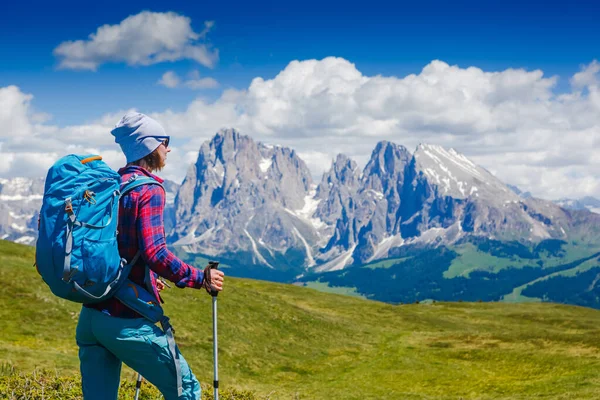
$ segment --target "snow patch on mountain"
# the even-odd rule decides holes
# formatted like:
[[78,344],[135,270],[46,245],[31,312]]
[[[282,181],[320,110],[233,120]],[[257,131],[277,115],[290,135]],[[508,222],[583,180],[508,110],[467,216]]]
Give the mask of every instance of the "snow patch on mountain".
[[272,164],[272,159],[264,158],[260,161],[259,167],[263,173],[266,173],[271,166]]
[[370,262],[378,259],[387,257],[390,249],[393,248],[402,246],[404,244],[404,240],[400,234],[389,236],[385,238],[375,247],[373,255],[365,262]]
[[33,214],[17,214],[12,211],[9,211],[9,216],[13,218],[14,219],[30,219],[35,215]]
[[17,239],[13,241],[15,242],[15,243],[27,245],[31,245],[35,242],[36,238],[33,236],[23,236]]
[[257,245],[255,241],[246,229],[244,229],[244,232],[249,239],[250,239],[252,248],[255,255],[259,262],[267,266],[272,269],[274,269],[274,267],[266,261],[266,259],[259,253]]
[[420,144],[414,153],[414,157],[417,170],[422,172],[429,180],[431,184],[436,185],[440,190],[440,194],[462,199],[470,197],[507,198],[514,200],[519,197],[503,183],[486,170],[478,166],[466,157],[453,149],[447,150],[440,146],[425,144]]
[[298,218],[310,225],[318,231],[325,227],[326,223],[319,218],[314,216],[315,213],[321,200],[322,199],[315,199],[316,191],[316,187],[317,186],[313,185],[310,192],[304,198],[304,205],[301,209],[295,210],[290,210],[286,208],[285,211]]
[[0,201],[23,201],[28,202],[39,201],[43,199],[43,195],[22,195],[18,194],[16,195],[0,195]]
[[333,259],[316,267],[314,267],[314,271],[319,272],[325,272],[334,271],[342,269],[353,262],[352,256],[357,245],[355,243],[351,248]]
[[316,263],[313,257],[311,248],[306,240],[301,234],[296,227],[295,228],[294,226],[293,231],[302,242],[303,243],[306,250],[306,257],[307,263],[306,267],[310,268],[311,267],[315,265]]
[[371,189],[369,189],[365,192],[374,196],[376,200],[380,200],[384,199],[385,195],[382,192]]

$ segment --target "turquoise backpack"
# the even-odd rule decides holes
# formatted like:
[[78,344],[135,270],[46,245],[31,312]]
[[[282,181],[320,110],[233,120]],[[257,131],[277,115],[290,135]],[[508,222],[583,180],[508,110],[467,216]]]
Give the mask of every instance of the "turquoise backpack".
[[[179,358],[175,348],[172,328],[160,305],[154,296],[150,287],[143,288],[128,279],[129,272],[140,256],[140,251],[129,262],[119,255],[117,239],[119,200],[127,192],[139,186],[151,184],[162,186],[159,182],[149,177],[135,175],[122,185],[121,176],[102,161],[101,157],[93,155],[87,156],[69,155],[60,159],[49,169],[46,179],[39,223],[39,234],[36,246],[36,267],[45,282],[56,296],[79,303],[90,304],[101,302],[113,296],[154,323],[160,322],[167,337],[170,349],[175,359],[179,388],[181,392],[181,376]],[[147,278],[150,271],[146,266]]]

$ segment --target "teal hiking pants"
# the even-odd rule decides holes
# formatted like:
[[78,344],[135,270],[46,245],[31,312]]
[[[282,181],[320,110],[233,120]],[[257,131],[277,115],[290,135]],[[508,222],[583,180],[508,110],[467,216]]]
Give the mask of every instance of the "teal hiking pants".
[[145,379],[157,387],[166,400],[200,400],[201,391],[199,383],[181,354],[179,354],[181,365],[183,392],[182,396],[178,397],[175,365],[167,343],[166,337],[162,330],[144,318],[130,319],[113,317],[94,309],[82,307],[76,332],[76,340],[79,347],[79,353],[83,395],[85,400],[117,400],[122,362],[141,374]]

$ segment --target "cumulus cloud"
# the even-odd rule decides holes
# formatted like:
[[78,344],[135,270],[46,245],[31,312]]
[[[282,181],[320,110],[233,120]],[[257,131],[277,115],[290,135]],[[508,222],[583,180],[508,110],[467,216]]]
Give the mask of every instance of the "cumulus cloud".
[[96,70],[101,64],[110,63],[125,63],[132,66],[139,65],[144,66],[169,61],[176,61],[186,59],[193,60],[204,66],[211,68],[218,62],[219,54],[217,49],[213,49],[207,44],[202,42],[210,30],[214,25],[214,21],[206,21],[202,32],[196,33],[191,26],[191,19],[173,12],[161,13],[145,11],[128,17],[116,25],[104,25],[100,27],[85,40],[65,41],[54,49],[54,54],[59,60],[59,68],[65,69]]
[[587,66],[583,66],[581,71],[575,74],[571,80],[572,85],[577,88],[582,88],[588,86],[597,86],[600,81],[599,77],[600,67],[600,63],[596,60],[595,60]]
[[[598,63],[594,60],[571,78],[573,92],[556,93],[557,77],[545,75],[542,70],[509,69],[501,71],[485,71],[476,67],[462,68],[434,60],[417,73],[402,77],[386,76],[366,76],[347,60],[331,57],[320,60],[293,61],[271,80],[257,76],[245,90],[226,89],[215,102],[197,98],[182,112],[164,111],[149,114],[163,124],[172,137],[173,150],[165,176],[180,182],[203,141],[210,139],[219,128],[233,127],[261,142],[292,147],[301,155],[317,179],[339,152],[344,153],[364,165],[378,140],[387,140],[404,145],[411,151],[420,143],[431,143],[454,148],[495,174],[501,179],[537,196],[549,198],[593,196],[600,197],[600,186],[596,177],[600,175],[600,143],[600,90],[597,85]],[[121,162],[117,148],[108,132],[123,112],[105,115],[87,125],[60,127],[35,122],[29,117],[31,97],[14,88],[8,90],[0,89],[9,100],[0,100],[12,105],[14,112],[0,118],[2,126],[13,126],[57,154],[67,137],[71,146],[77,149],[92,146],[103,152],[114,152],[114,164]],[[3,164],[13,164],[21,152],[25,152],[30,139],[17,139],[5,131],[0,133],[3,155],[10,152]],[[0,174],[13,169],[0,165]],[[185,81],[176,76],[181,87]]]
[[31,134],[32,126],[30,120],[30,102],[34,96],[22,93],[18,87],[14,86],[0,88],[0,138],[7,137],[5,138],[27,136]]
[[180,80],[180,79],[176,73],[172,71],[166,71],[161,78],[157,83],[168,88],[175,88],[179,86],[181,81]]
[[213,78],[207,77],[201,79],[199,71],[195,70],[189,74],[189,79],[184,82],[185,86],[191,89],[208,89],[215,88],[219,86],[218,82]]
[[204,78],[200,78],[200,74],[196,69],[188,75],[188,79],[183,81],[174,71],[166,71],[157,83],[168,88],[186,87],[193,90],[217,88],[219,85],[215,79],[208,77]]

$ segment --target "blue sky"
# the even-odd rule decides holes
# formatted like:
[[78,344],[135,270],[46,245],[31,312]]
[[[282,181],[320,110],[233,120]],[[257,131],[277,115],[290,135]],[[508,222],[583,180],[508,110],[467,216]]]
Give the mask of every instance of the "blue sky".
[[[215,100],[225,88],[246,88],[254,77],[272,78],[292,60],[319,59],[329,56],[343,57],[353,63],[365,75],[403,76],[420,71],[430,61],[437,59],[463,67],[474,65],[490,72],[509,68],[542,69],[546,75],[560,75],[559,92],[568,86],[568,79],[580,66],[600,57],[600,2],[518,2],[508,1],[336,2],[183,2],[85,2],[28,2],[12,1],[4,4],[0,19],[0,86],[17,85],[23,92],[34,94],[33,108],[53,115],[53,122],[60,125],[82,123],[103,113],[134,107],[150,112],[167,109],[182,110],[197,96]],[[84,40],[100,26],[118,24],[125,18],[144,10],[159,12],[172,11],[190,18],[196,32],[202,31],[203,21],[212,20],[215,24],[206,41],[219,51],[219,61],[212,70],[189,60],[131,67],[123,64],[103,64],[95,71],[59,70],[53,51],[60,43],[70,40]],[[172,90],[156,84],[161,75],[169,69],[183,75],[196,68],[203,77],[212,77],[221,84],[217,89],[194,90],[186,89]]]

